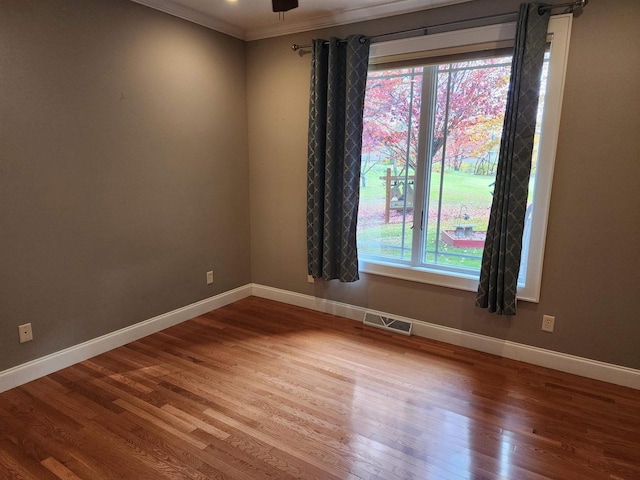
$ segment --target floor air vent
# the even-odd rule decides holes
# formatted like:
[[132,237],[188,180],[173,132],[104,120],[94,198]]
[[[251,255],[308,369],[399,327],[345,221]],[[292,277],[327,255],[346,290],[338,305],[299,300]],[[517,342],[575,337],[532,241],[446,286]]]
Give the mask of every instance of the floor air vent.
[[364,324],[384,329],[405,335],[411,335],[412,323],[407,321],[392,318],[369,312],[366,312],[364,318]]

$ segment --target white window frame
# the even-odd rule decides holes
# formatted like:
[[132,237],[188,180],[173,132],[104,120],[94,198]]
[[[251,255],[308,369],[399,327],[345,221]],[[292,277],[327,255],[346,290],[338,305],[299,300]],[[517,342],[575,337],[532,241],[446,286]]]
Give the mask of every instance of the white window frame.
[[[548,79],[541,130],[537,170],[535,180],[535,191],[526,274],[524,285],[518,287],[518,299],[533,302],[539,302],[547,224],[564,86],[572,20],[572,14],[552,16],[549,22],[548,33],[551,38]],[[419,55],[423,52],[452,50],[478,45],[488,48],[500,45],[515,38],[515,23],[508,23],[372,44],[370,52],[371,63],[380,63],[385,58]],[[359,262],[360,272],[470,291],[478,291],[478,275],[447,271],[437,269],[411,266],[378,259],[367,259],[364,255]]]

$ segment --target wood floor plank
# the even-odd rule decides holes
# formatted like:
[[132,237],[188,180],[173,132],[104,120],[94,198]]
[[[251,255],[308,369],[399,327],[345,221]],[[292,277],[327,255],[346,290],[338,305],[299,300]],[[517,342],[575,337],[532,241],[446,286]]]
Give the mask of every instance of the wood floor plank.
[[64,465],[54,458],[52,457],[48,457],[41,462],[41,464],[54,474],[61,480],[83,480]]
[[252,296],[7,392],[0,394],[0,479],[216,479],[335,480],[500,479],[563,480],[640,479],[640,392],[434,341],[391,334],[345,319]]

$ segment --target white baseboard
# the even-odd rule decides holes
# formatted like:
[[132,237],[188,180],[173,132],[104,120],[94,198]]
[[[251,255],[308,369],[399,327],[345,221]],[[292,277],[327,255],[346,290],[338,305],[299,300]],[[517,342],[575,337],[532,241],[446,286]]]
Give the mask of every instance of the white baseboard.
[[0,372],[0,393],[159,331],[252,295],[340,316],[359,321],[363,320],[366,310],[385,316],[393,316],[402,320],[413,322],[413,331],[415,335],[557,370],[624,386],[640,390],[640,370],[625,367],[481,335],[387,313],[257,284],[249,284],[161,315],[83,343]]
[[340,316],[359,321],[363,320],[366,311],[386,316],[391,316],[413,323],[413,334],[419,336],[460,346],[495,355],[557,370],[640,390],[640,370],[625,367],[576,356],[468,332],[395,315],[302,294],[256,284],[252,284],[252,295]]
[[251,295],[252,285],[246,285],[152,318],[122,329],[17,366],[4,371],[0,372],[0,393],[67,367],[136,340],[234,302]]
[[364,308],[307,295],[257,284],[252,284],[252,295],[255,296],[285,303],[339,316],[359,321],[363,320],[366,309]]

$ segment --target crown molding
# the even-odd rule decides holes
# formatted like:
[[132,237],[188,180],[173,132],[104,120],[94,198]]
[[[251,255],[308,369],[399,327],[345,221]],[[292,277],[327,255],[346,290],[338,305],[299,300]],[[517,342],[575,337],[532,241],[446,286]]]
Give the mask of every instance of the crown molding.
[[319,29],[371,20],[436,8],[443,6],[469,2],[473,0],[400,0],[397,1],[373,6],[332,12],[331,15],[320,16],[298,21],[287,21],[272,25],[248,29],[244,40],[250,41],[297,33]]
[[131,0],[131,1],[168,14],[217,31],[246,41],[246,31],[242,28],[228,23],[217,18],[187,7],[177,4],[170,0]]
[[176,3],[171,0],[131,0],[134,2],[209,28],[234,37],[247,41],[257,40],[359,22],[435,8],[447,5],[469,2],[473,0],[400,0],[368,7],[341,10],[332,12],[331,15],[325,15],[297,21],[280,22],[276,24],[246,29],[226,22],[215,17]]

